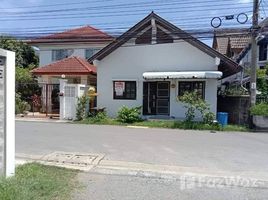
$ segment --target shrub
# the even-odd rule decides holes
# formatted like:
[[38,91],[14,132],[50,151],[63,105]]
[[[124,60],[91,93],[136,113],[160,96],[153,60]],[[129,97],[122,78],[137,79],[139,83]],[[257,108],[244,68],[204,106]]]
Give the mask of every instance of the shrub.
[[258,104],[250,108],[250,111],[251,115],[266,116],[268,116],[268,103],[262,103]]
[[87,99],[86,95],[82,95],[84,96],[79,97],[77,102],[76,115],[76,120],[80,121],[81,120],[85,119],[87,116],[86,110],[86,106],[88,98]]
[[22,96],[18,93],[16,93],[15,98],[15,114],[21,114],[26,112],[30,110],[31,108],[31,107],[27,102],[22,100],[21,97]]
[[196,111],[200,112],[200,113],[202,117],[203,123],[207,124],[211,124],[215,118],[215,115],[211,112],[210,111],[209,104],[204,100],[200,97],[196,91],[192,92],[185,92],[183,96],[179,97],[178,96],[178,100],[184,104],[184,106],[187,110],[185,114],[186,119],[185,120],[186,122],[190,122],[189,124],[191,127],[191,121],[192,123],[195,117]]
[[90,122],[94,123],[98,123],[107,121],[108,119],[106,112],[100,112],[96,114],[96,115],[89,118],[90,120]]
[[215,119],[215,114],[211,112],[205,112],[203,116],[203,123],[208,124],[213,124],[213,122]]
[[118,111],[118,115],[117,117],[118,121],[125,123],[132,123],[141,121],[141,116],[140,118],[141,112],[141,107],[127,108],[129,107],[124,106]]

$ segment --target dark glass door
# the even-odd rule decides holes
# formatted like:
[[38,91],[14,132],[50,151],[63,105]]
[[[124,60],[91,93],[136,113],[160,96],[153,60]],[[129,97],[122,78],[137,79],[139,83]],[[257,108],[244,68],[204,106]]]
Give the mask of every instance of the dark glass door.
[[144,82],[143,87],[143,115],[169,115],[169,101],[170,97],[169,82]]

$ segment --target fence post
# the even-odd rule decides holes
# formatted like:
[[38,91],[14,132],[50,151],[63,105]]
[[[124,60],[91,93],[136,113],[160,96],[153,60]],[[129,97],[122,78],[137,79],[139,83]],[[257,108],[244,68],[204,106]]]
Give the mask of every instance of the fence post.
[[65,79],[61,79],[59,80],[60,82],[60,120],[64,120],[65,116],[65,87],[67,83],[67,80]]

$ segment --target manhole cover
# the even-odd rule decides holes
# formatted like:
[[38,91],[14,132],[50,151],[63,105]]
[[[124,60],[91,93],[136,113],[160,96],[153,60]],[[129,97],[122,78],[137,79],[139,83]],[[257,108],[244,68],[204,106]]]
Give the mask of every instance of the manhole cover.
[[99,161],[105,156],[101,154],[96,154],[78,153],[59,152],[54,152],[52,153],[47,155],[42,158],[42,161],[51,162],[53,163],[66,164],[81,166],[96,165],[100,162]]

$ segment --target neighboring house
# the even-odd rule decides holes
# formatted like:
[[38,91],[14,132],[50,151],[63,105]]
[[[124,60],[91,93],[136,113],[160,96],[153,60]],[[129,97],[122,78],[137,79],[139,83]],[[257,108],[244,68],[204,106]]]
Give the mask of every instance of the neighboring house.
[[195,91],[210,104],[211,110],[216,114],[217,102],[217,82],[219,78],[226,77],[236,73],[241,70],[240,66],[235,62],[190,35],[152,12],[152,13],[114,41],[90,58],[88,62],[93,62],[97,69],[98,78],[97,81],[97,88],[98,94],[97,101],[98,107],[105,107],[109,116],[115,116],[120,108],[124,105],[129,107],[142,106],[142,110],[143,116],[151,117],[160,116],[164,116],[168,118],[185,118],[185,110],[182,104],[177,101],[177,96],[183,95],[187,91]]
[[74,57],[69,57],[38,68],[32,70],[32,73],[37,76],[41,77],[41,79],[45,81],[44,82],[48,83],[51,81],[48,79],[58,79],[68,77],[68,83],[73,84],[77,84],[92,85],[96,86],[96,67],[90,64],[84,59],[79,57],[73,56]]
[[[80,28],[74,29],[59,33],[57,33],[32,40],[27,43],[38,48],[39,50],[39,67],[32,71],[34,75],[38,76],[38,82],[41,89],[41,112],[45,112],[47,114],[59,114],[60,107],[59,94],[60,88],[59,84],[61,77],[67,80],[69,84],[81,84],[86,86],[91,85],[96,86],[96,70],[94,66],[89,64],[86,60],[92,56],[112,41],[113,41],[113,37],[105,33],[90,26],[86,26]],[[75,92],[70,92],[66,95],[73,96]]]
[[[101,49],[111,42],[113,39],[113,37],[101,31],[90,26],[79,27],[81,28],[72,29],[67,31],[46,36],[32,40],[27,43],[38,48],[39,50],[39,68],[46,67],[52,63],[53,63],[53,68],[49,67],[46,71],[46,74],[42,73],[41,79],[40,77],[38,82],[47,83],[59,83],[58,79],[62,74],[54,73],[56,68],[62,68],[56,64],[63,64],[60,62],[56,62],[62,59],[75,56],[77,58],[87,59],[91,57]],[[85,75],[75,74],[76,76],[75,78],[73,73],[72,75],[70,72],[80,69],[73,69],[76,65],[71,65],[67,67],[69,71],[64,74],[66,78],[71,83],[88,83],[90,82],[85,80]],[[69,59],[69,64],[72,64]],[[53,71],[49,71],[50,68]]]
[[[33,74],[39,77],[43,80],[45,84],[39,83],[39,86],[42,88],[41,101],[42,110],[47,113],[58,114],[60,109],[60,105],[59,96],[60,88],[59,84],[53,84],[50,80],[57,80],[61,78],[67,78],[67,82],[70,84],[81,84],[85,86],[91,85],[96,86],[96,67],[88,63],[85,59],[73,56],[75,57],[66,58],[33,70],[32,71]],[[68,93],[64,94],[70,97],[73,97],[75,94],[74,89],[73,91]],[[75,105],[71,105],[74,107],[75,109]]]
[[250,40],[250,34],[248,29],[244,29],[238,28],[236,29],[223,29],[215,30],[214,34],[213,43],[212,47],[219,52],[224,55],[230,58],[235,59],[236,59],[243,49],[249,44]]
[[[225,29],[221,30],[215,31],[213,43],[213,48],[231,58],[236,62],[240,64],[244,68],[241,72],[222,80],[222,83],[229,85],[241,85],[246,90],[249,86],[250,78],[251,58],[251,38],[249,34],[249,29]],[[258,47],[257,50],[257,61],[259,69],[263,69],[266,65],[268,61],[268,55],[267,51],[268,41],[268,17],[259,24],[260,28],[260,35],[256,38]]]

